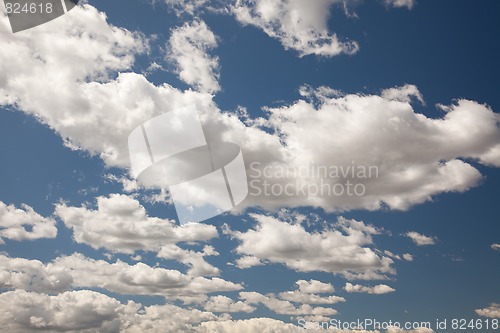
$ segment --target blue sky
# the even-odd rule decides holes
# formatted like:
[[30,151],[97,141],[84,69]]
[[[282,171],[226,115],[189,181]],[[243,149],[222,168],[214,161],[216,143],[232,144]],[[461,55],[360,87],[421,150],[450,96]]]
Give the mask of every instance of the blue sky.
[[[498,192],[500,181],[500,99],[498,89],[500,47],[498,43],[500,3],[492,1],[322,1],[312,4],[299,1],[138,1],[91,1],[48,23],[13,35],[3,8],[0,18],[0,134],[0,303],[6,310],[0,321],[9,331],[168,332],[257,332],[266,328],[273,332],[301,332],[303,324],[371,318],[381,322],[432,322],[433,327],[399,330],[393,326],[380,332],[452,332],[452,318],[491,324],[500,318],[500,238]],[[146,189],[131,176],[126,137],[133,129],[153,117],[190,105],[196,105],[208,141],[232,141],[241,147],[249,180],[267,181],[278,186],[295,185],[294,177],[254,177],[249,163],[258,162],[260,167],[298,168],[311,162],[330,167],[353,165],[376,166],[381,174],[375,179],[354,179],[366,188],[366,194],[356,197],[321,195],[317,198],[281,195],[249,195],[235,210],[191,226],[179,226],[170,192]],[[435,327],[436,318],[449,320],[447,329]],[[305,177],[298,180],[314,184],[322,179]],[[344,43],[357,43],[355,52]],[[74,314],[86,310],[88,319]]]

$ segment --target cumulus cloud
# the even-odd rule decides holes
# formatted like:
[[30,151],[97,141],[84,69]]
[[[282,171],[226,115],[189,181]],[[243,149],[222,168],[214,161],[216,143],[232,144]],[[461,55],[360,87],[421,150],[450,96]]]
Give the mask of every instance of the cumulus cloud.
[[238,231],[230,231],[231,235],[240,242],[236,250],[240,254],[253,256],[260,260],[275,263],[281,263],[292,269],[303,272],[321,271],[341,274],[347,278],[376,279],[383,278],[385,274],[394,272],[390,266],[393,261],[387,257],[377,255],[369,246],[373,243],[371,236],[378,233],[377,229],[358,221],[339,218],[335,228],[326,228],[320,232],[307,232],[300,223],[290,223],[271,216],[253,214],[250,216],[257,221],[257,226],[244,232]]
[[207,263],[202,257],[209,255],[217,255],[213,248],[207,246],[202,253],[183,249],[176,244],[180,242],[189,242],[206,241],[219,236],[215,227],[207,224],[188,224],[181,227],[172,220],[153,217],[149,217],[144,207],[135,199],[126,195],[113,194],[108,197],[97,197],[97,210],[86,207],[69,207],[63,203],[56,205],[55,213],[65,224],[69,228],[73,230],[75,241],[89,245],[95,249],[104,248],[111,251],[132,254],[139,250],[155,252],[161,258],[177,260],[191,267],[190,273],[196,275],[218,275],[218,269]]
[[29,292],[21,290],[0,293],[0,303],[3,309],[10,309],[0,313],[0,322],[4,330],[12,332],[55,331],[63,332],[72,331],[86,332],[99,330],[109,332],[117,332],[119,328],[119,314],[117,310],[123,307],[117,300],[96,292],[86,290],[78,291],[70,291],[54,296]]
[[330,10],[333,5],[343,3],[339,0],[323,0],[311,2],[305,2],[294,0],[279,1],[275,0],[259,0],[255,1],[243,0],[237,0],[231,9],[237,20],[244,25],[252,25],[259,28],[272,38],[278,39],[285,48],[296,50],[302,56],[312,54],[323,56],[334,56],[342,53],[349,54],[357,53],[359,47],[356,42],[348,41],[341,41],[336,34],[328,31],[327,25],[330,14]]
[[358,293],[379,294],[385,294],[390,293],[395,291],[395,289],[394,289],[389,286],[384,284],[380,284],[372,287],[359,285],[359,284],[354,285],[350,283],[346,283],[344,290],[345,290],[349,293]]
[[495,244],[491,244],[491,249],[498,251],[500,251],[500,244],[494,243]]
[[297,207],[306,205],[320,207],[326,210],[345,210],[357,208],[372,209],[388,208],[404,210],[416,204],[431,200],[434,195],[445,192],[462,192],[479,184],[482,178],[478,170],[461,158],[476,159],[485,164],[500,166],[499,144],[500,132],[498,124],[499,116],[488,107],[471,101],[461,100],[444,110],[444,116],[438,119],[430,118],[416,112],[403,96],[409,96],[408,88],[403,87],[399,95],[394,91],[385,93],[386,97],[371,95],[355,95],[333,96],[329,93],[318,91],[312,96],[283,107],[268,108],[269,118],[263,122],[275,130],[285,148],[284,154],[265,164],[259,161],[249,168],[250,195],[247,201],[266,208],[276,208],[284,205]]
[[329,283],[323,283],[323,282],[311,279],[312,280],[306,281],[308,280],[299,280],[294,283],[298,286],[298,290],[301,292],[310,294],[321,293],[330,293],[335,291],[333,286]]
[[407,234],[405,235],[412,240],[417,246],[430,245],[434,245],[435,243],[435,238],[427,236],[424,235],[414,231],[413,231],[405,233]]
[[236,260],[236,266],[241,269],[249,268],[251,267],[263,265],[263,264],[257,257],[251,256],[242,256]]
[[[267,108],[268,117],[255,119],[240,119],[235,113],[224,113],[216,107],[211,94],[189,90],[181,91],[168,85],[155,86],[142,75],[134,73],[115,73],[129,70],[134,62],[134,56],[147,50],[147,41],[142,35],[109,25],[104,15],[88,4],[76,8],[59,19],[15,35],[10,33],[0,34],[0,73],[0,105],[10,105],[35,116],[62,136],[68,145],[101,156],[107,166],[130,167],[126,138],[133,129],[154,116],[188,105],[196,105],[208,141],[229,141],[238,144],[242,149],[251,183],[249,196],[241,208],[256,206],[273,210],[280,207],[315,206],[330,211],[357,209],[407,209],[413,205],[424,202],[443,192],[463,192],[478,184],[483,179],[478,170],[462,159],[475,159],[487,165],[500,166],[500,134],[497,115],[489,107],[470,101],[458,100],[455,105],[443,107],[444,117],[435,119],[416,112],[403,96],[417,93],[407,86],[385,93],[386,97],[373,95],[337,95],[330,89],[320,89],[297,101],[281,107]],[[337,169],[336,175],[311,174],[307,170],[305,176],[294,174],[264,176],[265,168],[271,166],[276,169],[310,170],[312,165]],[[348,195],[346,185],[347,181],[367,190],[361,195]],[[370,167],[377,171],[368,179],[350,171]],[[265,194],[264,180],[270,188],[286,189],[287,193]],[[324,1],[309,7],[313,14],[328,3]],[[2,13],[0,29],[8,30],[8,18]],[[291,1],[275,5],[294,8]],[[315,192],[311,190],[327,187],[329,192]],[[272,18],[276,10],[270,8],[269,14]],[[261,7],[267,6],[264,1],[258,1]],[[254,5],[241,2],[242,7]]]
[[44,217],[35,212],[32,207],[24,204],[20,208],[16,208],[14,205],[7,205],[0,200],[0,244],[4,243],[3,239],[8,239],[20,241],[27,240],[33,240],[41,238],[55,238],[57,234],[56,222],[54,219]]
[[240,292],[239,294],[241,299],[242,299],[248,304],[262,304],[277,314],[290,315],[298,316],[299,315],[309,315],[330,316],[334,315],[338,312],[332,308],[318,307],[313,307],[308,304],[303,304],[297,307],[294,306],[291,302],[284,300],[278,298],[273,295],[263,295],[257,292]]
[[335,304],[339,302],[345,302],[345,298],[333,295],[317,295],[326,293],[330,294],[334,292],[334,289],[332,285],[328,283],[324,283],[316,280],[308,280],[310,281],[303,280],[299,280],[294,283],[298,286],[297,290],[282,292],[278,294],[280,299],[292,302],[306,304]]
[[0,287],[22,289],[32,291],[51,293],[63,292],[72,288],[99,288],[126,295],[158,295],[170,298],[196,297],[205,295],[212,292],[233,291],[242,289],[241,285],[218,278],[197,277],[186,275],[176,270],[149,266],[143,263],[131,265],[121,261],[110,263],[103,260],[94,260],[77,253],[70,256],[58,257],[52,263],[44,264],[37,260],[31,260],[19,258],[10,258],[0,254]]
[[194,87],[202,92],[215,93],[221,89],[218,83],[219,73],[218,57],[209,55],[208,52],[217,46],[217,38],[204,21],[197,20],[192,22],[186,22],[184,25],[173,30],[168,45],[168,59],[174,63],[177,68],[177,72],[181,80]]
[[[191,91],[181,92],[168,85],[154,86],[143,75],[127,72],[133,65],[136,55],[145,52],[148,48],[147,40],[143,35],[107,24],[105,14],[99,12],[92,6],[86,4],[77,7],[58,19],[18,34],[0,33],[0,43],[5,46],[0,49],[0,105],[13,105],[18,109],[32,115],[55,130],[65,140],[67,145],[76,149],[84,149],[101,157],[108,166],[129,167],[127,137],[133,129],[154,116],[185,105],[194,104],[207,107],[212,104],[211,95]],[[7,15],[0,13],[0,31],[10,31]]]
[[204,310],[212,312],[221,312],[225,313],[238,312],[246,312],[248,313],[253,312],[256,308],[245,303],[241,301],[236,302],[226,296],[218,295],[216,296],[211,296],[208,300],[204,305]]
[[18,333],[47,331],[52,332],[80,332],[84,333],[101,332],[124,332],[128,333],[151,332],[173,333],[197,331],[198,324],[202,322],[215,322],[222,319],[210,312],[206,312],[194,309],[186,309],[170,304],[143,307],[141,304],[130,301],[126,304],[121,304],[118,300],[97,292],[88,290],[70,291],[50,296],[46,294],[16,290],[0,294],[0,307],[10,309],[0,314],[0,322],[3,328],[9,332]]
[[493,303],[489,305],[491,306],[481,309],[476,309],[475,312],[479,315],[484,317],[495,318],[500,318],[500,304],[494,303]]

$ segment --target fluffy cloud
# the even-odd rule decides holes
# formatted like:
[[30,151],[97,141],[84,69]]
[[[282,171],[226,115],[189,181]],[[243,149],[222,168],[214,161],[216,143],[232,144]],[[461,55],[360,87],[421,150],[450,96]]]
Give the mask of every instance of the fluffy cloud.
[[204,304],[204,308],[206,311],[215,312],[231,313],[232,312],[245,312],[249,313],[254,311],[256,308],[245,303],[241,301],[234,302],[231,298],[221,295],[217,295],[219,296],[214,296],[210,297],[208,301]]
[[359,47],[356,42],[346,42],[340,41],[337,35],[328,31],[327,23],[332,5],[343,3],[339,0],[323,0],[311,2],[306,2],[295,0],[280,1],[276,0],[259,0],[255,1],[243,0],[237,0],[231,10],[239,22],[245,25],[252,25],[261,29],[272,38],[278,39],[285,48],[298,51],[301,56],[312,54],[323,56],[334,56],[342,53],[351,54],[356,53]]
[[269,118],[262,121],[275,130],[285,148],[285,153],[266,163],[250,165],[249,175],[250,193],[247,204],[256,204],[266,208],[310,206],[322,207],[326,210],[345,210],[357,208],[378,209],[385,207],[404,210],[415,204],[424,202],[442,192],[463,192],[480,183],[482,177],[478,170],[460,158],[476,159],[483,164],[500,166],[500,142],[499,116],[488,107],[471,101],[459,100],[455,106],[443,107],[444,117],[436,119],[415,112],[407,100],[417,92],[405,86],[398,91],[384,92],[385,96],[348,95],[338,96],[338,92],[302,90],[305,99],[280,108],[268,108]]
[[494,243],[495,244],[491,244],[491,249],[495,250],[500,251],[500,244]]
[[263,295],[257,292],[240,292],[240,297],[248,304],[262,304],[274,312],[278,314],[299,316],[300,315],[307,315],[330,316],[334,315],[338,312],[335,310],[330,308],[320,307],[313,307],[308,304],[304,304],[296,308],[291,302],[284,300],[278,298],[273,295]]
[[16,290],[0,294],[0,307],[10,309],[0,314],[0,323],[5,331],[16,333],[35,332],[80,332],[84,333],[101,332],[124,332],[129,333],[152,332],[164,333],[195,332],[200,322],[215,322],[221,319],[212,313],[200,311],[195,309],[184,309],[170,304],[149,306],[143,308],[140,304],[130,301],[126,304],[121,304],[118,300],[97,292],[88,290],[70,291],[53,296],[20,290]]
[[[168,85],[154,86],[142,75],[134,73],[115,73],[129,70],[132,66],[136,55],[148,50],[147,40],[141,35],[108,24],[105,15],[89,5],[76,7],[64,16],[38,27],[16,34],[0,32],[0,43],[5,46],[0,49],[0,105],[13,105],[27,114],[31,114],[58,133],[70,147],[84,149],[103,158],[108,166],[129,167],[127,137],[133,129],[154,116],[185,105],[193,104],[206,107],[212,105],[211,96],[191,91],[183,93]],[[0,31],[9,31],[7,15],[0,13]]]
[[322,271],[341,274],[348,278],[360,278],[364,279],[383,278],[383,274],[394,273],[390,265],[393,261],[389,257],[378,256],[368,245],[372,244],[372,235],[378,233],[377,229],[358,221],[339,218],[336,225],[337,229],[327,228],[320,232],[307,232],[300,223],[292,223],[281,221],[275,217],[253,214],[252,216],[258,223],[256,227],[245,232],[235,231],[229,233],[241,243],[236,249],[238,253],[255,257],[262,261],[284,264],[290,268],[303,272]]
[[184,25],[173,30],[168,45],[168,59],[176,65],[178,74],[181,80],[194,87],[202,92],[215,93],[221,89],[218,83],[219,73],[218,57],[210,56],[207,52],[217,46],[217,40],[214,34],[204,22],[198,20]]
[[415,244],[419,246],[428,245],[434,245],[435,243],[435,238],[427,236],[424,235],[413,231],[405,233],[407,234],[405,235],[410,238]]
[[489,305],[491,306],[481,309],[476,309],[475,312],[479,315],[484,317],[495,318],[500,318],[500,304],[493,303]]
[[[0,49],[0,105],[14,105],[17,109],[33,115],[56,131],[71,147],[83,149],[102,157],[107,166],[129,167],[127,138],[131,130],[154,116],[192,104],[197,105],[208,141],[229,141],[238,144],[242,149],[252,186],[247,200],[240,208],[260,206],[266,209],[309,206],[320,207],[328,211],[356,209],[406,209],[444,192],[463,192],[478,184],[482,178],[478,170],[462,159],[475,159],[484,164],[500,166],[500,134],[497,115],[488,107],[471,101],[461,100],[449,107],[444,107],[444,117],[435,119],[415,112],[404,96],[417,95],[411,86],[384,92],[386,97],[373,95],[340,95],[329,87],[310,92],[301,99],[286,106],[267,109],[269,117],[255,119],[222,112],[216,107],[210,94],[188,90],[180,91],[168,85],[155,86],[142,75],[131,73],[115,73],[131,69],[135,55],[147,50],[147,41],[143,36],[108,24],[104,15],[88,4],[76,8],[59,19],[15,35],[10,33],[0,34],[0,43],[5,46]],[[311,164],[321,167],[345,168],[348,172],[333,177],[321,175],[263,176],[266,166],[281,170],[311,170]],[[290,1],[280,3],[257,1],[262,15],[274,17],[276,4],[279,12],[294,12],[298,2]],[[347,181],[367,190],[361,196],[328,192],[313,193],[313,189],[325,187],[331,190],[338,184],[345,190]],[[324,16],[327,11],[317,9],[332,4],[321,0],[304,13],[301,22],[308,23],[318,10]],[[376,168],[376,177],[364,178],[349,172],[358,168]],[[286,189],[289,194],[264,194],[264,180],[269,188]],[[8,31],[8,18],[3,13],[0,17],[0,29]],[[234,9],[248,10],[249,3],[240,2]],[[249,166],[256,161],[255,170]]]
[[346,283],[345,287],[343,288],[349,293],[358,293],[379,294],[385,294],[390,293],[395,291],[396,290],[384,284],[380,284],[372,287],[364,286],[358,284],[354,285],[350,283]]
[[329,283],[323,283],[323,282],[312,279],[308,281],[304,280],[300,280],[296,281],[296,285],[298,286],[298,290],[303,293],[313,294],[318,293],[330,293],[335,291],[333,286]]
[[51,331],[66,332],[71,331],[86,332],[98,330],[104,332],[117,332],[119,328],[119,315],[118,310],[123,306],[116,300],[100,293],[85,290],[79,291],[70,291],[54,296],[17,290],[0,294],[0,304],[3,309],[9,308],[8,312],[3,310],[0,315],[0,322],[4,330],[11,332]]
[[295,283],[298,287],[297,290],[282,292],[278,296],[283,300],[297,303],[308,304],[335,304],[339,302],[345,302],[345,298],[333,295],[325,296],[319,295],[317,294],[333,293],[334,289],[332,285],[328,283],[324,283],[316,280],[299,280]]
[[58,257],[52,263],[44,264],[39,261],[19,258],[11,258],[0,255],[1,268],[0,273],[0,287],[22,289],[48,293],[61,292],[74,288],[102,288],[114,292],[127,295],[158,295],[170,298],[197,297],[213,292],[232,291],[243,289],[240,285],[218,278],[192,277],[175,270],[149,266],[143,263],[132,265],[119,261],[111,263],[101,260],[90,259],[80,254],[74,254],[70,256]]
[[407,84],[401,87],[391,88],[383,90],[381,96],[387,100],[398,101],[405,103],[410,103],[413,98],[417,99],[420,103],[425,104],[424,100],[422,95],[416,86]]
[[202,253],[180,248],[176,243],[185,242],[207,241],[218,236],[216,227],[205,224],[188,224],[180,227],[172,220],[149,217],[144,207],[135,199],[125,195],[113,194],[108,197],[97,197],[97,209],[93,210],[87,207],[69,207],[64,204],[57,204],[55,213],[67,226],[73,230],[74,238],[77,242],[87,244],[96,249],[103,248],[116,252],[131,254],[138,250],[156,252],[159,257],[181,261],[191,267],[190,273],[194,275],[215,275],[219,273],[217,269],[206,262],[203,257],[209,255],[218,255],[212,248],[207,246]]
[[10,239],[19,241],[26,240],[32,240],[42,238],[55,238],[57,234],[56,221],[51,218],[44,217],[35,212],[32,207],[24,204],[19,208],[17,208],[13,205],[7,205],[0,201],[0,244],[4,243],[3,239]]

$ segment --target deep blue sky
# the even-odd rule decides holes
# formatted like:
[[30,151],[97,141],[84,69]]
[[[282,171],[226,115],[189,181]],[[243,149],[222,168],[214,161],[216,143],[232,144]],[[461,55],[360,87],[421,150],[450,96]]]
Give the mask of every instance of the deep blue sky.
[[[414,83],[423,95],[426,106],[415,104],[416,110],[430,117],[441,117],[443,112],[434,107],[435,103],[452,104],[454,99],[463,98],[487,104],[497,112],[500,108],[499,80],[500,36],[500,2],[491,0],[471,1],[419,1],[413,9],[388,9],[376,1],[366,1],[353,8],[359,18],[346,18],[340,8],[333,8],[330,29],[360,43],[360,52],[352,56],[342,55],[331,58],[322,58],[312,55],[300,57],[292,50],[284,50],[282,45],[255,27],[243,27],[231,16],[205,13],[200,16],[220,39],[216,52],[220,60],[220,84],[223,90],[214,97],[216,102],[222,110],[233,110],[238,106],[245,106],[252,117],[263,116],[262,107],[288,104],[298,99],[298,88],[306,83],[314,87],[324,85],[349,93],[378,94],[382,89]],[[416,257],[413,262],[397,261],[394,266],[398,272],[393,281],[387,281],[397,292],[384,295],[348,294],[342,290],[345,279],[325,273],[298,273],[277,264],[242,270],[224,264],[234,258],[234,241],[224,236],[212,242],[222,256],[206,258],[209,262],[222,269],[221,277],[234,282],[244,282],[247,289],[264,293],[291,290],[296,280],[312,278],[334,284],[339,296],[346,296],[347,302],[334,305],[339,312],[338,319],[349,320],[366,317],[381,320],[430,320],[436,318],[477,318],[473,310],[500,301],[500,253],[491,249],[491,244],[500,242],[499,203],[500,170],[483,166],[472,161],[486,178],[481,185],[464,193],[442,194],[407,211],[351,211],[339,215],[369,223],[392,233],[375,236],[376,247],[398,253],[410,252]],[[63,200],[77,207],[86,201],[93,206],[95,197],[120,192],[120,185],[104,181],[104,175],[111,172],[122,173],[119,169],[108,170],[98,157],[66,148],[58,135],[32,117],[4,107],[0,113],[0,200],[7,204],[28,204],[43,216],[52,215],[55,204]],[[178,26],[184,17],[178,18],[159,3],[155,9],[145,0],[130,2],[89,2],[108,15],[111,24],[142,32],[146,35],[159,34],[151,54],[139,58],[134,70],[144,70],[151,61],[164,62],[160,49],[167,43],[171,28]],[[0,249],[13,256],[49,261],[61,254],[80,252],[95,258],[104,258],[101,252],[73,241],[71,232],[59,220],[57,240],[38,240],[27,243],[6,240]],[[437,245],[419,247],[401,235],[410,230],[437,237]],[[189,88],[171,72],[154,72],[149,78],[155,84],[168,83],[181,89]],[[143,203],[151,216],[170,217],[173,212],[172,207]],[[287,316],[277,315],[261,306],[254,314],[234,314],[233,318],[249,318],[266,315],[288,321]],[[238,221],[239,216],[221,216],[207,222],[220,227],[224,222]],[[320,210],[301,209],[305,213],[315,212],[333,223],[337,214],[327,214]],[[158,303],[158,297],[132,297],[146,304]],[[78,191],[93,188],[97,189],[86,194]],[[127,256],[116,255],[125,261],[132,262]],[[145,255],[152,265],[157,261]]]

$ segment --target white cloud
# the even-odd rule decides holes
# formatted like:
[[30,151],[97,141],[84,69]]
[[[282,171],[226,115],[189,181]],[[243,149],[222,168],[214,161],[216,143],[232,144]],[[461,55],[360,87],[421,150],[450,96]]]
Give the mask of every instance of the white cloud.
[[[85,5],[76,8],[63,17],[38,27],[14,35],[10,33],[0,34],[0,92],[0,105],[13,105],[19,110],[33,115],[52,128],[72,146],[100,155],[108,166],[129,167],[127,136],[134,128],[156,115],[195,103],[200,113],[207,139],[234,142],[242,148],[250,178],[268,182],[270,186],[287,186],[293,195],[273,195],[255,194],[253,189],[241,209],[250,206],[260,206],[265,209],[309,206],[320,207],[328,211],[356,209],[407,209],[413,205],[424,202],[443,192],[463,192],[478,184],[483,179],[478,170],[462,159],[476,159],[485,164],[500,166],[500,132],[497,124],[499,116],[486,106],[471,101],[461,100],[446,109],[443,118],[434,119],[415,112],[408,103],[373,95],[334,95],[330,89],[321,89],[287,106],[268,109],[269,119],[239,119],[235,114],[223,113],[216,107],[210,94],[189,90],[182,92],[168,85],[155,86],[142,75],[130,73],[115,74],[131,68],[135,55],[147,49],[145,38],[138,34],[108,25],[104,15],[91,6]],[[329,178],[315,177],[257,177],[250,167],[251,162],[260,162],[259,172],[268,166],[299,169],[312,164],[329,167],[375,166],[379,177],[355,180],[367,189],[363,196],[301,193],[302,185],[320,186],[322,180],[331,187],[350,181],[352,177]],[[8,30],[8,18],[0,15],[0,30]],[[274,128],[273,134],[261,126]],[[305,13],[306,22],[314,17]],[[401,94],[409,94],[403,86]],[[315,12],[319,4],[310,9]],[[257,188],[263,190],[262,182]],[[287,2],[282,6],[293,6]]]
[[213,321],[201,323],[199,331],[202,333],[232,333],[236,332],[241,333],[270,332],[283,333],[287,332],[294,333],[303,332],[303,329],[292,324],[269,318],[251,318],[253,319],[241,320]]
[[176,270],[154,267],[141,263],[130,265],[121,261],[111,263],[101,260],[90,259],[80,254],[74,254],[70,256],[58,257],[52,263],[44,264],[37,260],[31,260],[19,258],[10,258],[0,254],[0,288],[13,288],[52,293],[62,292],[71,288],[102,288],[114,292],[127,295],[159,295],[169,298],[198,297],[213,292],[242,290],[242,286],[219,278],[209,278],[185,275]]
[[[147,40],[141,35],[107,24],[105,15],[88,4],[75,8],[62,17],[35,28],[15,34],[9,33],[0,33],[0,66],[0,105],[14,105],[17,109],[33,115],[56,131],[73,148],[80,148],[100,156],[108,166],[128,167],[130,162],[128,157],[127,138],[133,129],[154,116],[185,105],[196,104],[199,108],[213,106],[211,95],[188,91],[183,93],[168,85],[154,86],[143,75],[123,72],[131,69],[136,55],[147,50]],[[0,13],[0,31],[9,31],[7,15]]]
[[[445,192],[463,192],[479,184],[482,178],[478,170],[461,158],[477,159],[484,164],[500,166],[500,131],[498,125],[499,116],[488,107],[471,101],[461,100],[444,111],[444,117],[436,119],[415,112],[409,103],[396,100],[408,95],[408,89],[403,87],[399,97],[393,90],[389,99],[380,96],[350,95],[336,97],[317,92],[309,101],[301,100],[284,107],[268,108],[269,118],[261,121],[276,130],[274,134],[280,137],[284,148],[284,153],[267,160],[260,159],[248,172],[250,180],[250,194],[246,205],[258,205],[267,209],[274,209],[285,206],[292,207],[309,206],[320,207],[328,211],[360,208],[374,210],[386,207],[393,209],[405,210],[413,205],[431,200],[432,196]],[[359,186],[357,195],[354,191],[354,183]]]
[[416,2],[415,0],[384,0],[385,4],[389,6],[391,6],[395,8],[400,8],[405,7],[409,9],[411,9],[415,6]]
[[230,232],[233,237],[241,242],[236,249],[238,253],[255,257],[262,261],[284,264],[288,267],[302,272],[321,271],[341,274],[348,278],[360,278],[364,279],[383,278],[385,274],[394,272],[390,265],[393,261],[387,257],[379,256],[368,246],[372,244],[372,235],[378,233],[376,229],[361,222],[339,218],[335,228],[327,228],[320,232],[307,232],[300,223],[290,223],[279,220],[275,217],[253,214],[252,216],[258,223],[256,227],[245,232],[235,231]]
[[117,300],[96,292],[86,290],[78,291],[69,291],[58,295],[52,296],[19,290],[16,290],[0,294],[0,304],[3,309],[10,309],[0,313],[0,321],[3,330],[10,332],[55,331],[63,332],[74,331],[85,332],[98,330],[104,332],[117,332],[120,324],[118,309],[123,307]]
[[407,253],[403,254],[403,259],[407,260],[405,261],[410,261],[410,262],[414,260],[414,259],[413,255],[409,254],[410,253]]
[[10,310],[0,312],[0,323],[5,331],[16,333],[35,332],[77,332],[81,333],[104,332],[115,332],[138,333],[142,332],[163,333],[195,332],[200,322],[215,322],[221,318],[209,312],[205,312],[194,309],[184,309],[170,304],[149,306],[142,308],[141,304],[130,301],[126,304],[121,304],[118,300],[97,292],[88,290],[70,291],[52,296],[19,290],[0,293],[0,307]]
[[181,80],[194,87],[202,92],[215,93],[221,89],[218,83],[219,73],[218,57],[209,55],[208,52],[217,46],[217,38],[204,21],[197,20],[190,23],[186,22],[184,25],[173,30],[168,45],[168,59],[176,65],[178,74]]
[[204,308],[206,311],[215,312],[231,313],[232,312],[244,312],[248,313],[253,312],[256,308],[245,303],[241,301],[234,302],[231,298],[221,295],[216,296],[211,296],[208,301],[204,304]]
[[491,248],[494,250],[500,251],[500,244],[494,243],[492,245],[491,243]]
[[435,243],[435,238],[427,236],[424,235],[417,232],[412,231],[406,233],[406,236],[410,238],[417,246],[430,245],[434,245]]
[[206,241],[219,236],[215,226],[204,224],[187,224],[181,227],[172,220],[149,217],[145,209],[137,200],[126,195],[113,194],[108,197],[97,197],[97,209],[93,210],[87,207],[69,207],[63,203],[56,206],[55,214],[64,222],[67,227],[73,230],[75,241],[89,245],[96,249],[103,248],[116,252],[132,254],[139,250],[156,252],[159,257],[169,259],[178,260],[191,267],[190,273],[194,275],[218,275],[219,271],[204,260],[203,256],[219,254],[207,247],[205,252],[197,252],[183,249],[175,244],[182,242],[189,242]]
[[493,303],[489,305],[491,306],[481,309],[476,309],[475,312],[479,315],[484,317],[495,318],[500,318],[500,304]]
[[0,200],[0,244],[4,243],[3,239],[10,239],[19,241],[28,240],[33,240],[41,238],[55,238],[57,234],[56,222],[54,219],[44,217],[35,212],[32,207],[24,204],[19,208],[17,208],[13,205],[7,205]]
[[241,257],[236,260],[236,264],[238,268],[243,269],[252,267],[257,266],[263,265],[263,264],[257,257],[251,256],[245,256]]
[[39,292],[56,293],[69,290],[73,281],[72,275],[63,267],[52,264],[45,265],[41,262],[36,260],[31,260],[20,258],[10,258],[4,255],[0,255],[0,288],[16,288]]
[[345,302],[345,298],[333,295],[325,296],[317,294],[333,293],[334,289],[332,285],[328,283],[324,283],[316,280],[308,280],[310,281],[303,280],[299,280],[294,283],[298,286],[297,290],[282,292],[278,296],[283,300],[297,303],[308,304],[335,304],[339,302]]
[[165,3],[173,9],[176,13],[179,16],[185,13],[187,13],[191,15],[195,14],[195,12],[201,8],[209,2],[208,0],[164,0]]
[[160,333],[187,333],[198,332],[198,323],[209,322],[216,322],[219,320],[228,319],[225,317],[218,317],[210,312],[201,311],[196,309],[186,309],[170,304],[163,305],[155,305],[147,307],[143,310],[135,311],[125,311],[122,321],[122,327],[119,332],[132,333],[141,333],[145,332]]
[[357,43],[349,41],[344,42],[340,40],[336,34],[329,32],[327,24],[330,16],[330,10],[333,5],[342,4],[341,0],[321,0],[310,2],[305,2],[298,0],[258,0],[254,1],[244,0],[237,0],[231,9],[237,20],[244,25],[252,25],[261,29],[272,38],[278,39],[285,48],[298,51],[301,56],[312,54],[323,56],[334,56],[342,53],[351,54],[356,53],[359,47]]
[[313,307],[308,304],[304,304],[296,307],[290,302],[285,300],[281,300],[273,295],[263,295],[257,292],[240,292],[240,298],[244,300],[248,304],[262,304],[277,314],[290,315],[298,316],[299,315],[310,315],[331,316],[336,314],[338,312],[335,310],[330,308],[320,307]]
[[323,283],[323,282],[312,279],[308,281],[304,280],[300,280],[296,281],[296,285],[297,285],[300,292],[312,294],[319,293],[330,293],[335,291],[333,286],[329,283]]
[[401,87],[390,88],[383,90],[381,96],[387,100],[398,101],[405,103],[410,103],[412,98],[416,98],[420,103],[425,104],[424,100],[422,95],[416,86],[407,84]]
[[379,294],[385,294],[390,293],[395,291],[395,289],[394,289],[389,286],[384,284],[380,284],[372,287],[359,285],[359,284],[354,285],[350,283],[346,283],[345,287],[343,288],[349,293],[358,293]]

